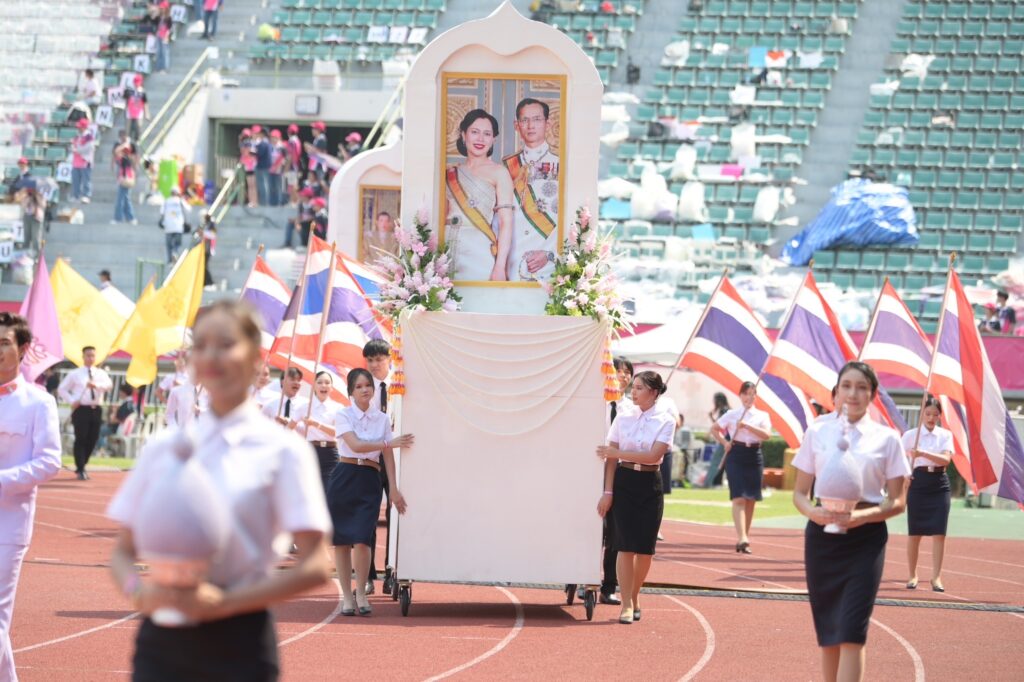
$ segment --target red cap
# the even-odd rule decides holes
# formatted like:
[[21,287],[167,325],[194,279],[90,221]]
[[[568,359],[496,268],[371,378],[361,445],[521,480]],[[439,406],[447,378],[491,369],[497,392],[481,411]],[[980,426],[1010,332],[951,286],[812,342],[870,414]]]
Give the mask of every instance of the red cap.
[[29,160],[25,157],[20,157],[17,162],[17,165],[29,165]]
[[281,138],[282,136],[281,131],[278,129],[275,129],[271,130],[270,135],[273,138]]
[[346,136],[345,140],[348,142],[352,141],[361,142],[363,138],[359,132],[351,132]]
[[134,78],[134,82],[137,86],[142,84],[144,79],[142,75],[140,74],[136,74]]
[[251,135],[252,131],[248,128],[243,128],[241,132],[242,135]]
[[252,134],[257,134],[261,132],[262,132],[262,127],[259,125],[252,125],[251,130]]
[[287,130],[289,134],[296,133],[300,132],[299,131],[299,127],[298,125],[293,123],[288,126]]
[[300,196],[307,197],[314,197],[314,190],[310,187],[305,187],[299,192]]
[[87,118],[80,118],[76,123],[76,127],[80,130],[84,129],[89,127],[90,123]]
[[316,121],[311,124],[311,128],[323,131],[327,128],[323,121]]
[[161,9],[165,9],[170,7],[170,3],[166,0],[161,1],[158,6]]
[[997,304],[991,303],[986,303],[983,307],[989,310],[997,310],[998,308]]
[[326,207],[326,201],[323,197],[318,197],[313,200],[312,205],[314,208],[319,209]]

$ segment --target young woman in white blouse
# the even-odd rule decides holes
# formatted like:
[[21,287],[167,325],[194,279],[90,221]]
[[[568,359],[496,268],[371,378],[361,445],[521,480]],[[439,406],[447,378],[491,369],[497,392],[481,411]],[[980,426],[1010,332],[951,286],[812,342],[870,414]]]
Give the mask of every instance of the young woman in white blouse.
[[[818,643],[822,650],[824,676],[827,681],[852,682],[863,679],[867,630],[881,578],[888,535],[885,520],[904,511],[904,484],[910,471],[897,431],[872,421],[867,411],[878,391],[878,378],[866,363],[849,362],[839,371],[835,397],[846,409],[846,418],[819,419],[809,427],[793,463],[797,476],[793,498],[795,507],[809,519],[805,532],[805,566],[807,586]],[[854,510],[846,513],[834,512],[813,503],[810,497],[813,484],[821,492],[830,482],[821,476],[836,470],[839,461],[850,464],[862,492]],[[828,524],[838,524],[841,533],[826,532]]]
[[[320,546],[331,525],[310,445],[260,414],[249,394],[260,359],[261,331],[252,311],[243,303],[222,300],[200,311],[194,329],[193,368],[209,395],[210,409],[188,425],[166,429],[148,440],[137,465],[116,494],[106,513],[122,526],[110,564],[115,581],[145,618],[138,631],[133,662],[135,680],[222,680],[271,681],[279,678],[275,627],[268,607],[327,581],[330,563]],[[183,568],[192,545],[203,542],[205,571],[186,583],[182,571],[157,571],[158,565]],[[296,549],[295,563],[280,570],[273,542],[280,533],[290,533]],[[196,495],[193,486],[170,487],[187,469],[204,484],[202,494]],[[145,561],[153,574],[143,580],[135,564]],[[168,611],[181,618],[176,624],[166,619]]]
[[[724,449],[724,462],[732,506],[732,514],[737,535],[737,543],[735,548],[738,553],[751,554],[749,535],[756,502],[762,500],[762,484],[764,465],[761,443],[771,437],[770,417],[767,413],[755,407],[756,385],[748,381],[741,384],[739,392],[741,406],[727,411],[711,426],[711,435]],[[709,472],[708,476],[714,476],[717,472]]]
[[641,619],[639,594],[652,562],[664,505],[660,469],[661,460],[671,447],[675,426],[674,417],[655,403],[667,388],[661,376],[651,371],[643,371],[634,377],[631,386],[631,397],[636,409],[619,414],[611,425],[607,436],[608,444],[597,447],[597,453],[605,462],[604,491],[598,505],[598,513],[603,517],[610,511],[614,519],[613,547],[617,551],[616,570],[621,594],[620,623],[628,624]]
[[[391,502],[400,513],[405,513],[406,503],[398,487],[395,475],[393,449],[411,447],[414,438],[410,433],[393,439],[389,416],[372,403],[375,385],[372,375],[364,368],[350,370],[347,381],[351,404],[336,413],[335,426],[340,454],[339,462],[331,476],[327,491],[328,505],[334,525],[333,540],[337,573],[344,594],[342,616],[369,615],[372,611],[365,592],[371,555],[370,546],[373,541],[383,493],[380,471],[382,459],[391,485]],[[355,571],[355,590],[351,578],[354,565]]]
[[915,589],[918,583],[917,568],[919,552],[922,536],[932,536],[932,571],[931,586],[934,591],[944,592],[941,575],[951,498],[951,489],[946,470],[953,452],[953,438],[951,432],[938,425],[941,415],[941,404],[934,396],[928,396],[921,414],[921,426],[906,432],[903,436],[902,443],[909,457],[913,458],[913,473],[907,496],[908,530],[909,535],[907,548],[909,576],[906,589]]
[[325,371],[317,372],[314,380],[313,397],[308,408],[309,416],[302,415],[306,438],[312,445],[317,455],[322,483],[326,491],[331,474],[338,462],[338,452],[334,427],[335,416],[341,406],[330,399],[330,393],[333,387],[333,382],[329,373]]

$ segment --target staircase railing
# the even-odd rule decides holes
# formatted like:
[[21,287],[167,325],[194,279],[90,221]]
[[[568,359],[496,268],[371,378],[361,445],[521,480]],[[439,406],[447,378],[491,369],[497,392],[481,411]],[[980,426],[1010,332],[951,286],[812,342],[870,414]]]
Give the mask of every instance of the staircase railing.
[[363,149],[371,149],[383,146],[388,134],[402,114],[403,108],[404,89],[406,81],[404,76],[397,86],[368,134]]
[[166,136],[188,105],[203,86],[203,78],[194,78],[213,55],[214,50],[208,47],[202,52],[157,113],[150,121],[140,136],[139,147],[143,156],[151,155]]
[[246,189],[245,174],[241,164],[237,164],[232,174],[223,185],[209,208],[209,213],[216,224],[220,224],[232,205]]

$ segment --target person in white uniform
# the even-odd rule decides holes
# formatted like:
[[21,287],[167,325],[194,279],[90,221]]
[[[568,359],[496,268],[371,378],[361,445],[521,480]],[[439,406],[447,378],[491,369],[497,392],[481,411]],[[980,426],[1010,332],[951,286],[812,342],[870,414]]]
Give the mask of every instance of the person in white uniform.
[[657,400],[667,389],[661,376],[652,370],[637,373],[631,384],[631,397],[636,409],[618,415],[607,433],[607,444],[597,447],[597,455],[605,461],[604,490],[597,507],[598,512],[603,518],[610,512],[614,518],[614,548],[617,552],[617,576],[621,589],[620,623],[628,624],[641,619],[639,594],[652,563],[664,507],[660,466],[661,460],[673,443],[674,421],[668,412],[657,405]]
[[748,381],[742,384],[739,392],[741,407],[729,410],[712,425],[711,436],[724,447],[724,463],[728,482],[737,542],[735,548],[738,553],[751,554],[749,534],[756,503],[762,500],[762,484],[764,465],[761,443],[771,437],[770,415],[755,407],[756,385]]
[[547,279],[553,270],[557,249],[558,232],[557,227],[560,189],[559,158],[551,149],[547,139],[549,124],[550,108],[547,103],[533,98],[523,98],[516,107],[515,129],[523,143],[522,149],[504,158],[503,162],[512,179],[515,199],[514,226],[510,264],[510,281],[533,281]]
[[167,400],[165,415],[166,426],[183,426],[193,421],[202,413],[209,409],[209,396],[201,385],[196,384],[191,378],[184,383],[171,390]]
[[[372,339],[364,345],[363,356],[374,383],[374,393],[371,404],[379,407],[382,412],[388,413],[388,389],[391,379],[391,346],[383,339]],[[385,527],[387,532],[385,539],[385,563],[383,589],[386,594],[391,592],[394,586],[391,578],[393,571],[390,560],[390,549],[389,538],[391,519],[390,491],[386,468],[381,468],[381,476],[385,499]],[[374,582],[378,577],[375,558],[377,540],[376,529],[371,549],[371,558],[368,581],[366,587],[366,595],[372,595],[375,591]],[[394,426],[394,414],[389,412],[389,423]]]
[[21,362],[31,345],[32,335],[25,318],[6,312],[0,312],[0,680],[17,682],[17,678],[10,636],[15,597],[21,566],[32,536],[37,486],[54,477],[61,468],[61,449],[57,406],[54,398],[37,386],[25,380],[20,371]]
[[[902,512],[905,506],[905,482],[911,471],[897,432],[872,420],[868,412],[880,386],[874,370],[864,362],[848,362],[837,374],[836,403],[845,407],[845,417],[816,420],[806,431],[799,450],[792,463],[798,472],[792,501],[799,512],[809,519],[805,529],[805,572],[812,615],[826,680],[863,680],[867,632],[883,570],[888,533],[885,520]],[[860,489],[860,497],[853,512],[832,511],[811,501],[812,485],[819,499],[840,488]],[[839,534],[825,527],[834,524]]]
[[289,367],[282,375],[280,380],[281,392],[277,395],[277,399],[265,404],[261,410],[264,415],[291,429],[295,429],[300,418],[306,414],[307,404],[307,399],[297,396],[302,384],[302,374],[300,369],[296,367]]
[[188,381],[187,364],[188,366],[188,351],[184,349],[177,351],[174,359],[175,371],[163,377],[158,385],[156,393],[157,402],[165,402],[168,400],[170,392],[176,387]]
[[[195,376],[210,395],[210,410],[185,427],[171,427],[150,438],[138,462],[112,500],[106,514],[121,526],[111,563],[114,581],[144,618],[138,630],[133,663],[134,680],[238,680],[270,682],[280,678],[274,619],[267,607],[327,582],[330,566],[321,544],[331,528],[319,475],[309,444],[296,434],[286,432],[261,414],[249,394],[260,363],[261,332],[253,310],[242,302],[219,301],[201,310],[196,319],[192,360]],[[198,575],[176,570],[177,585],[171,586],[157,576],[149,557],[170,559],[191,546],[194,537],[206,543],[205,571]],[[295,547],[294,562],[281,569],[273,541],[281,533],[290,533]],[[191,471],[191,479],[203,483],[204,495],[191,495],[189,486],[168,487]],[[178,627],[162,626],[172,609],[185,623]],[[142,578],[135,565],[146,560],[151,566],[150,577]]]
[[83,366],[72,371],[67,375],[58,387],[58,397],[72,406],[71,418],[75,436],[73,449],[77,479],[88,480],[86,466],[98,442],[102,423],[102,409],[104,394],[114,386],[106,370],[94,366],[96,361],[96,349],[90,345],[82,348]]
[[313,398],[307,403],[306,410],[299,415],[301,423],[299,427],[316,452],[323,487],[326,491],[329,478],[338,461],[338,452],[334,427],[335,415],[342,407],[330,398],[333,382],[330,374],[324,370],[316,374],[314,382]]
[[908,539],[907,551],[909,574],[907,589],[916,589],[918,583],[917,568],[920,545],[923,536],[932,536],[932,572],[931,585],[934,592],[945,592],[941,577],[951,500],[951,487],[946,471],[952,457],[954,445],[952,433],[938,425],[941,417],[941,403],[933,396],[929,396],[924,404],[919,427],[903,433],[902,443],[909,457],[913,457],[912,468],[912,479],[907,493]]
[[279,399],[280,394],[276,386],[273,385],[271,379],[271,371],[269,365],[265,363],[261,366],[255,383],[253,387],[253,396],[255,401],[261,409],[267,404],[271,402],[275,402]]

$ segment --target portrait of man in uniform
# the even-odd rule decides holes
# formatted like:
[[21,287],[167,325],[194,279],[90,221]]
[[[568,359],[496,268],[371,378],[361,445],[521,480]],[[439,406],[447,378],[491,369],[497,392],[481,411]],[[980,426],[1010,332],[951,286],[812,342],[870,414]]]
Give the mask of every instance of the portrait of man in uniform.
[[456,282],[487,282],[491,285],[534,285],[550,276],[563,239],[560,227],[561,199],[565,172],[560,157],[564,148],[564,78],[557,76],[484,76],[476,74],[445,74],[443,80],[444,166],[441,170],[444,219],[441,238],[450,248]]
[[358,258],[363,263],[372,264],[378,261],[385,252],[398,256],[398,244],[395,232],[395,221],[400,211],[400,189],[385,187],[369,187],[365,186],[360,188],[360,228]]

